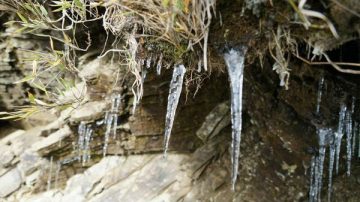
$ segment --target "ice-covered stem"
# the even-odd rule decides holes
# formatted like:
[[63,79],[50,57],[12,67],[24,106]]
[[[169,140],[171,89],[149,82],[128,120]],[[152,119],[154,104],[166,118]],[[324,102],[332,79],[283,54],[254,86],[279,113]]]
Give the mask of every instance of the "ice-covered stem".
[[183,81],[186,70],[184,66],[185,65],[179,64],[181,65],[175,65],[170,85],[169,93],[168,98],[167,110],[165,122],[164,146],[164,155],[165,157],[168,149],[168,147],[171,133],[175,116],[176,111],[180,96],[182,89]]
[[247,46],[240,46],[236,49],[231,49],[227,51],[224,55],[224,57],[226,64],[229,76],[231,92],[231,111],[232,133],[231,155],[232,165],[232,178],[231,176],[232,189],[235,190],[235,186],[237,178],[238,172],[238,164],[240,152],[241,133],[242,125],[242,103],[243,83],[244,63],[245,57],[247,50]]

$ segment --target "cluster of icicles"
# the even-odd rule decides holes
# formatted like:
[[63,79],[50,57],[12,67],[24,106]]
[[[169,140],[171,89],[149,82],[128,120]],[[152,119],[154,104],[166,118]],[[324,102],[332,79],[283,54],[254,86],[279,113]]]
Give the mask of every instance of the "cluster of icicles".
[[[342,139],[346,134],[346,173],[349,177],[351,173],[351,160],[354,155],[355,157],[356,140],[358,140],[358,156],[360,159],[360,126],[355,119],[353,120],[355,109],[355,102],[356,100],[353,96],[350,108],[343,103],[340,104],[340,106],[337,129],[325,128],[319,128],[317,131],[318,141],[319,147],[318,154],[313,156],[311,160],[310,177],[309,202],[321,201],[321,192],[323,184],[322,180],[323,174],[326,151],[327,147],[329,148],[328,183],[328,201],[331,201],[332,185],[332,181],[335,162],[335,173],[338,174],[339,170],[339,163]],[[319,87],[317,101],[316,112],[319,113],[323,86],[324,82],[323,76],[319,82]]]
[[[225,60],[229,76],[231,91],[231,111],[232,133],[231,155],[232,165],[232,173],[231,182],[234,191],[238,173],[238,167],[240,152],[240,147],[242,123],[242,96],[243,86],[244,60],[247,49],[245,46],[240,46],[235,49],[229,49],[224,55],[224,60]],[[171,133],[179,100],[182,90],[183,83],[186,70],[185,66],[181,64],[176,64],[173,69],[172,79],[171,79],[168,97],[167,111],[165,121],[164,144],[164,155],[165,157],[168,150]],[[92,133],[93,135],[92,125],[81,122],[78,127],[78,141],[75,147],[75,151],[77,151],[77,155],[72,158],[66,159],[57,163],[57,167],[55,179],[55,188],[56,186],[61,166],[76,161],[82,162],[83,166],[91,159],[90,144],[92,140]],[[118,121],[118,113],[121,100],[121,94],[112,95],[111,109],[105,113],[105,117],[101,120],[96,122],[97,126],[105,125],[105,131],[103,147],[103,156],[106,156],[108,148],[108,144],[111,134],[115,140],[116,136],[116,132]],[[48,189],[51,189],[52,169],[52,161],[51,159],[50,174],[48,181]],[[142,83],[146,76],[147,71],[145,68],[142,73]],[[158,75],[160,74],[161,68],[161,64],[156,67]],[[146,63],[146,68],[150,67],[149,59]]]

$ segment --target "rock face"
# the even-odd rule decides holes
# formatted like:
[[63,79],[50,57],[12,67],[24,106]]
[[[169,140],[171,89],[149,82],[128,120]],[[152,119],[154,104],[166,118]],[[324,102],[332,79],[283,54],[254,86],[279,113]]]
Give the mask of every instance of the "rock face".
[[18,169],[14,168],[2,176],[0,178],[0,197],[3,198],[7,196],[17,190],[20,186],[22,182],[22,179],[20,173]]

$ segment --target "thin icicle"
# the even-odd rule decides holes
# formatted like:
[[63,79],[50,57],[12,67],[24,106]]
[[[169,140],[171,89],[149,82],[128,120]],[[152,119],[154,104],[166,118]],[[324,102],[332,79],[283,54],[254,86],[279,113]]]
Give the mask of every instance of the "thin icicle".
[[232,165],[232,173],[231,177],[232,189],[235,190],[235,186],[237,179],[238,171],[238,167],[240,152],[241,133],[242,125],[242,102],[243,84],[244,62],[247,49],[245,46],[240,46],[238,50],[231,49],[223,55],[226,63],[226,64],[230,81],[231,95],[231,111],[232,133],[231,155]]
[[55,188],[56,190],[58,186],[58,182],[61,169],[61,165],[62,165],[61,161],[58,161],[57,166],[55,177],[55,186],[54,184]]
[[118,116],[119,109],[121,100],[121,95],[119,94],[117,94],[114,99],[113,101],[114,103],[114,108],[112,109],[114,118],[113,119],[113,138],[116,139],[117,132]]
[[106,112],[104,120],[105,128],[106,128],[104,136],[103,155],[105,157],[107,153],[108,145],[110,137],[111,131],[115,140],[116,138],[117,133],[118,115],[119,109],[121,101],[121,95],[119,94],[115,94],[117,95],[112,95],[111,103],[111,107],[110,111]]
[[336,148],[335,157],[335,166],[336,174],[338,174],[339,168],[339,161],[341,148],[341,144],[342,138],[344,134],[345,117],[346,111],[347,109],[345,104],[341,104],[339,115],[338,124],[338,128],[336,133],[335,134],[335,150]]
[[162,64],[163,54],[161,53],[156,67],[157,75],[160,75],[161,73]]
[[322,93],[324,84],[324,77],[323,74],[319,81],[318,86],[317,98],[316,113],[317,115],[320,111],[320,106],[322,97]]
[[319,151],[318,162],[318,171],[316,174],[317,181],[318,197],[319,201],[321,198],[322,181],[323,175],[324,162],[325,158],[326,148],[327,141],[332,134],[332,130],[330,129],[319,129],[318,132]]
[[81,122],[79,126],[78,127],[78,148],[77,146],[78,150],[77,153],[80,161],[82,154],[82,153],[84,149],[84,143],[86,131],[86,126],[85,122]]
[[329,178],[328,185],[328,200],[329,202],[331,201],[332,187],[332,183],[333,169],[334,165],[335,151],[336,147],[335,146],[335,136],[333,135],[330,143],[329,160],[329,173],[328,180]]
[[169,93],[168,98],[167,110],[165,124],[164,145],[164,155],[165,157],[168,149],[169,142],[174,120],[177,107],[182,89],[183,81],[186,70],[184,66],[185,65],[180,64],[175,66],[173,72],[172,79],[170,85]]
[[352,141],[352,156],[355,156],[356,140],[356,138],[358,131],[358,122],[355,120],[354,119],[353,126]]
[[106,130],[104,136],[103,154],[104,158],[106,156],[108,147],[109,138],[111,131],[112,127],[113,119],[114,118],[111,113],[108,113],[108,116],[106,120]]
[[51,188],[52,177],[53,163],[53,156],[51,156],[50,161],[50,165],[48,178],[47,183],[47,190],[48,192]]
[[348,176],[350,176],[351,168],[352,149],[352,145],[351,147],[352,141],[352,116],[351,111],[347,111],[346,116],[346,120],[345,124],[346,134],[347,140],[346,138],[347,148],[346,146],[347,154],[347,172],[346,172]]
[[84,142],[84,148],[82,158],[82,163],[84,166],[86,162],[87,163],[91,158],[90,142],[91,140],[93,131],[90,126],[87,126]]
[[317,192],[316,188],[317,188],[315,181],[315,169],[317,166],[316,161],[317,163],[317,159],[316,156],[313,156],[311,160],[310,177],[310,185],[309,198],[309,202],[313,202],[316,201]]
[[358,158],[360,158],[360,124],[358,124],[357,128],[358,142]]
[[151,55],[148,59],[147,57],[146,63],[146,67],[148,70],[151,66],[151,62],[152,58]]

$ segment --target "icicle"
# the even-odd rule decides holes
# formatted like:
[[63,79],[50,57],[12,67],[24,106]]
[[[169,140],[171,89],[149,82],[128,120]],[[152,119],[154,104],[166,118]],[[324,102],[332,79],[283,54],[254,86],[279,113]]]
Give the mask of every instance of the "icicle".
[[231,181],[232,185],[232,189],[235,190],[235,184],[237,179],[238,171],[238,164],[240,152],[241,133],[242,125],[242,102],[243,82],[244,62],[247,49],[245,46],[241,46],[238,50],[231,49],[223,55],[226,63],[226,64],[230,80],[231,94],[231,111],[232,133],[231,155],[232,165],[232,179]]
[[106,156],[107,152],[108,145],[109,139],[110,134],[113,121],[113,119],[114,117],[109,113],[106,124],[106,129],[104,137],[103,154],[104,158]]
[[316,113],[317,115],[320,111],[320,107],[322,96],[323,87],[324,83],[324,77],[323,74],[319,81],[318,86],[317,98]]
[[146,68],[149,69],[151,65],[152,56],[151,58],[151,55],[148,59],[147,57],[146,64]]
[[333,135],[330,143],[329,160],[329,173],[328,180],[329,178],[328,185],[328,200],[329,202],[331,201],[332,185],[333,168],[334,166],[335,150],[336,149],[335,144],[335,136]]
[[147,75],[147,70],[145,69],[143,69],[141,73],[141,85],[143,85]]
[[343,131],[345,123],[345,114],[347,109],[346,106],[347,105],[341,104],[339,115],[338,125],[338,129],[336,133],[335,134],[335,150],[336,148],[335,155],[335,166],[336,174],[338,174],[339,168],[339,161],[341,148],[341,144],[342,138],[344,134],[344,131]]
[[355,156],[356,140],[356,138],[358,131],[358,123],[355,119],[354,121],[353,126],[352,142],[352,156]]
[[115,97],[113,103],[114,101],[114,108],[112,109],[113,111],[113,117],[114,115],[113,122],[113,138],[116,139],[117,131],[118,115],[121,99],[121,95],[119,94],[118,93]]
[[57,166],[55,177],[55,190],[58,186],[59,174],[60,174],[61,168],[61,161],[58,161]]
[[168,98],[167,110],[165,124],[164,145],[164,156],[166,156],[166,153],[168,149],[169,141],[174,120],[176,111],[182,89],[183,81],[186,70],[184,66],[185,65],[180,64],[175,66],[173,72],[172,79],[170,85],[169,93]]
[[84,142],[84,149],[82,157],[82,163],[84,166],[86,162],[90,160],[91,156],[90,145],[91,138],[93,131],[89,125],[86,130],[86,132]]
[[311,160],[310,177],[310,186],[309,197],[309,201],[312,202],[316,201],[317,190],[316,189],[317,187],[315,183],[315,169],[317,166],[316,161],[317,163],[317,159],[316,156],[313,156]]
[[345,125],[347,141],[346,140],[347,146],[347,175],[350,176],[351,167],[352,149],[352,145],[351,147],[352,141],[352,115],[350,111],[347,111],[346,116],[346,120]]
[[85,122],[81,122],[79,126],[78,127],[78,155],[80,161],[81,157],[81,156],[84,149],[84,143],[86,131],[86,126]]
[[326,146],[327,140],[332,134],[332,130],[330,129],[319,129],[318,132],[319,149],[318,166],[318,171],[316,174],[317,181],[318,197],[319,201],[321,198],[322,180],[323,176],[324,160],[325,160]]
[[360,158],[360,124],[358,124],[357,132],[358,136],[358,158]]
[[50,161],[49,176],[48,175],[47,186],[47,190],[48,192],[51,188],[52,175],[53,163],[53,156],[51,156]]
[[161,73],[162,64],[163,54],[161,53],[156,67],[157,73],[157,75],[160,75]]

